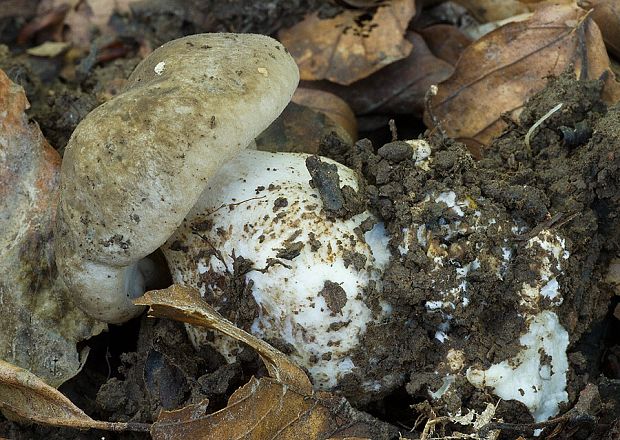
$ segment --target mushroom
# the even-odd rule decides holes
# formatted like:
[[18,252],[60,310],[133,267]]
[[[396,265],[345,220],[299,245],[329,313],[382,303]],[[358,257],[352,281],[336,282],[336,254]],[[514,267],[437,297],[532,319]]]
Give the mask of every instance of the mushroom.
[[171,236],[201,195],[211,175],[243,149],[276,118],[290,100],[298,81],[298,70],[292,58],[280,43],[266,36],[246,34],[199,34],[172,41],[158,48],[136,67],[124,92],[92,111],[77,127],[66,148],[61,173],[61,196],[56,227],[56,261],[59,272],[81,308],[92,317],[111,323],[123,322],[141,312],[130,300],[141,295],[153,275],[153,265],[147,257],[156,250]]
[[[255,303],[245,308],[257,310],[257,314],[244,323],[252,333],[271,342],[308,370],[317,389],[332,389],[347,375],[362,376],[353,358],[368,324],[378,322],[389,314],[390,306],[386,303],[372,304],[366,291],[370,288],[380,289],[380,278],[390,257],[387,245],[389,239],[383,226],[373,214],[363,208],[349,218],[332,217],[322,199],[321,180],[309,171],[317,166],[315,157],[300,153],[274,153],[246,150],[224,165],[210,180],[198,201],[183,223],[162,249],[168,261],[175,283],[195,286],[209,302],[233,317],[240,315],[239,304],[246,304],[248,295]],[[230,339],[215,336],[210,332],[189,328],[194,344],[199,346],[210,342],[232,362],[239,349]],[[331,160],[323,159],[323,171],[341,188],[357,189],[357,178],[353,171]],[[388,378],[380,386],[367,382],[368,391],[389,388],[397,381]],[[235,292],[229,279],[240,276],[245,282]],[[362,385],[367,378],[356,377]],[[327,196],[340,197],[330,192]]]

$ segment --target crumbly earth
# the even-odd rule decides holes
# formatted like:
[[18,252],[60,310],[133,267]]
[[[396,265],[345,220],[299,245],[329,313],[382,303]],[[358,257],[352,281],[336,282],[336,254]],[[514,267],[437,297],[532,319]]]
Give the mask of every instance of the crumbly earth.
[[[375,151],[368,141],[361,141],[351,150],[326,143],[327,150],[359,171],[367,181],[367,201],[383,218],[390,233],[393,258],[383,278],[384,290],[376,295],[394,306],[391,318],[368,330],[361,345],[364,353],[353,361],[367,359],[372,352],[382,363],[367,368],[378,376],[400,373],[407,377],[406,390],[412,397],[426,399],[443,385],[442,374],[450,370],[450,357],[459,352],[458,365],[478,365],[485,368],[511,358],[520,351],[519,336],[525,332],[529,305],[519,293],[525,285],[535,286],[543,265],[532,244],[552,235],[563,242],[570,256],[557,258],[559,289],[563,303],[556,309],[561,325],[569,332],[571,346],[597,320],[601,319],[608,307],[609,295],[599,288],[602,273],[610,257],[618,251],[618,210],[620,105],[606,110],[599,101],[600,82],[576,82],[566,75],[550,81],[547,89],[530,100],[518,124],[490,145],[483,160],[475,163],[464,147],[448,139],[433,138],[431,165],[428,171],[417,166],[415,160],[394,156],[395,145]],[[487,400],[482,393],[457,376],[453,390],[434,402],[439,409],[453,413],[463,406],[474,408]],[[523,141],[529,127],[559,102],[563,102],[563,110],[550,118],[532,137],[530,152]],[[569,400],[573,402],[585,379],[576,378],[572,367],[568,392]],[[543,296],[537,306],[544,310],[552,306],[554,295]],[[409,246],[408,231],[418,224],[416,247]],[[589,128],[593,134],[575,142],[573,134]],[[506,412],[507,420],[514,420],[515,411]],[[399,344],[393,343],[396,334]]]

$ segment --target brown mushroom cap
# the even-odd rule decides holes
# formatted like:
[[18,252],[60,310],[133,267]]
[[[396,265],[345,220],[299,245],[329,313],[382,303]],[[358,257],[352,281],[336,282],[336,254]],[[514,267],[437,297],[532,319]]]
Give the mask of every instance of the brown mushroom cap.
[[[89,284],[115,278],[107,271],[122,272],[158,248],[175,230],[198,199],[209,177],[247,145],[277,117],[289,101],[298,82],[298,70],[292,58],[281,44],[267,36],[247,34],[199,34],[172,41],[160,47],[139,64],[129,79],[129,85],[123,93],[92,111],[77,127],[67,146],[62,167],[61,198],[58,215],[57,264],[68,286],[84,297],[85,311],[110,322],[98,309],[109,302],[104,293],[88,294]],[[125,285],[125,294],[135,295],[135,288]],[[93,278],[89,272],[104,271]]]

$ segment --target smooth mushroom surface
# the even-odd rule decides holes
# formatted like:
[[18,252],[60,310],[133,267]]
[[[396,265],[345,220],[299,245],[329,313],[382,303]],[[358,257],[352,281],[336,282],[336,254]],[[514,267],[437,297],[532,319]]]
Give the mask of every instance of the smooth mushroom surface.
[[92,111],[76,128],[65,150],[61,178],[61,195],[56,230],[56,260],[60,274],[83,310],[95,318],[112,323],[122,322],[141,312],[130,300],[142,294],[153,274],[153,265],[146,257],[161,246],[175,230],[199,198],[210,176],[245,147],[277,117],[289,101],[298,82],[298,71],[295,62],[281,44],[267,36],[247,34],[198,34],[172,41],[158,48],[136,67],[124,92]]
[[[286,351],[289,356],[309,371],[317,388],[330,389],[337,385],[342,378],[357,371],[352,356],[369,322],[377,322],[389,314],[389,304],[370,304],[366,289],[380,289],[380,276],[390,256],[387,246],[388,237],[382,225],[371,212],[363,211],[347,219],[331,218],[327,215],[318,190],[310,185],[311,176],[306,166],[309,155],[300,153],[274,153],[246,150],[221,168],[210,181],[198,202],[177,231],[163,248],[175,282],[198,288],[207,301],[233,318],[250,295],[255,303],[248,307],[257,311],[257,317],[246,326],[251,332]],[[231,362],[240,349],[228,339],[215,336],[210,332],[189,327],[196,346],[212,342]],[[341,187],[348,186],[357,191],[357,179],[353,171],[329,159],[323,159],[324,163],[336,165]],[[230,282],[236,275],[244,280],[236,291]]]

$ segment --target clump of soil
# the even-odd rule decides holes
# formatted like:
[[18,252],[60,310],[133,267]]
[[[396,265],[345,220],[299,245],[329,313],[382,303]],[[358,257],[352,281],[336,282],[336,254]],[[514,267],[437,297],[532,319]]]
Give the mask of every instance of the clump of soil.
[[[419,166],[415,157],[398,154],[399,148],[376,149],[367,141],[359,141],[352,149],[328,143],[322,149],[357,170],[367,183],[365,188],[368,204],[382,217],[391,236],[392,260],[383,278],[383,291],[374,292],[378,300],[388,301],[394,308],[389,319],[368,329],[362,341],[363,353],[353,358],[356,365],[367,369],[370,377],[401,376],[408,392],[414,399],[426,399],[443,385],[437,372],[445,371],[449,350],[458,350],[465,355],[459,362],[484,368],[510,358],[520,351],[519,336],[524,333],[529,304],[524,305],[518,293],[524,284],[535,285],[541,256],[531,251],[530,240],[544,232],[561,237],[570,254],[557,274],[562,303],[557,309],[561,325],[569,332],[571,346],[608,310],[609,298],[608,290],[599,288],[607,263],[619,250],[617,215],[620,201],[620,105],[607,109],[600,100],[601,82],[579,82],[567,75],[551,79],[546,89],[529,100],[519,123],[507,131],[490,146],[481,162],[475,162],[464,146],[449,139],[432,138],[432,158],[428,169]],[[488,398],[465,381],[456,382],[457,393],[447,393],[434,405],[453,414],[463,406],[481,409]],[[572,402],[587,379],[584,369],[571,364],[569,398]],[[524,140],[530,126],[561,101],[563,106],[533,134],[529,151]],[[507,421],[524,422],[530,418],[527,409],[499,411]],[[592,132],[592,137],[580,135],[581,144],[565,133]],[[545,298],[538,306],[541,310],[552,306],[553,300]],[[359,388],[359,384],[343,384],[345,394]],[[572,363],[580,357],[571,354]]]
[[121,358],[122,364],[119,370],[120,376],[111,378],[98,390],[96,401],[99,411],[112,420],[138,422],[153,422],[161,409],[170,410],[209,399],[208,411],[212,412],[225,407],[229,395],[259,369],[258,357],[246,349],[239,361],[232,364],[225,364],[221,356],[206,346],[198,353],[192,346],[183,325],[172,321],[143,318],[137,344],[137,351],[123,354]]

